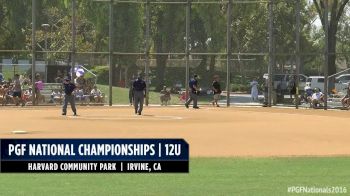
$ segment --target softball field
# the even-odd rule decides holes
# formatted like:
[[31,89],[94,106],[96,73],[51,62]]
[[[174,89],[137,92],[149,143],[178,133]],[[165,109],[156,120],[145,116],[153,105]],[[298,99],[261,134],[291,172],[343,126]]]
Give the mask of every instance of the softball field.
[[[190,145],[190,157],[254,157],[319,156],[335,156],[350,155],[350,123],[348,111],[330,111],[306,109],[248,108],[217,108],[207,107],[197,110],[180,107],[146,107],[142,116],[134,115],[132,107],[78,107],[79,116],[75,117],[70,113],[66,116],[61,116],[61,111],[59,107],[15,108],[3,108],[0,114],[1,123],[0,138],[7,138],[184,138]],[[27,134],[14,134],[13,131],[26,130]]]
[[0,195],[80,195],[84,196],[105,195],[239,195],[290,195],[298,193],[302,190],[326,190],[328,194],[338,193],[346,196],[350,187],[350,172],[349,168],[350,160],[350,128],[349,111],[330,111],[307,109],[257,108],[240,108],[236,107],[226,108],[204,107],[198,110],[190,109],[183,107],[145,107],[142,117],[134,115],[131,107],[86,107],[80,106],[78,110],[79,117],[72,116],[71,112],[66,116],[61,116],[61,109],[57,107],[27,107],[23,108],[1,107],[0,117],[1,121],[0,138],[183,138],[190,144],[190,172],[185,174],[44,174],[37,173],[31,174],[0,173]]

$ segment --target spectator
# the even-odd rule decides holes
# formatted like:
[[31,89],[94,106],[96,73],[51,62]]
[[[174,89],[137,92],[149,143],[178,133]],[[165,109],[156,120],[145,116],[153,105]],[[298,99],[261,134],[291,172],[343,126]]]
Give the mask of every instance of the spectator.
[[268,105],[268,81],[270,81],[266,78],[265,77],[262,85],[264,98],[263,105],[263,107],[267,107]]
[[92,97],[93,97],[95,102],[98,103],[102,103],[102,94],[100,90],[96,88],[98,87],[95,85],[91,91],[91,93],[90,93]]
[[75,99],[78,101],[84,102],[83,101],[85,100],[84,93],[83,89],[79,87],[77,87],[74,91],[75,95]]
[[43,90],[44,86],[44,84],[41,79],[40,76],[40,74],[36,74],[35,79],[35,84],[34,95],[35,99],[33,105],[35,105],[39,103],[39,100],[43,98],[41,94],[41,90]]
[[290,99],[293,99],[293,94],[294,96],[294,100],[296,97],[296,75],[294,75],[291,77],[291,81],[290,79],[288,86],[289,84],[290,94]]
[[313,94],[313,91],[311,87],[307,86],[305,86],[304,91],[305,91],[304,96],[303,98],[306,103],[311,103],[311,99]]
[[75,83],[76,83],[78,88],[83,89],[84,89],[85,85],[86,85],[86,81],[83,75],[80,76],[75,79]]
[[20,81],[22,85],[22,87],[28,85],[32,85],[31,80],[26,74],[24,74],[20,76]]
[[13,81],[13,89],[12,87],[13,93],[13,100],[15,105],[18,106],[21,102],[23,107],[24,106],[24,102],[22,100],[22,89],[21,85],[20,78],[19,74],[15,74]]
[[55,80],[56,83],[63,83],[63,75],[61,71],[59,70],[57,70],[57,72]]
[[25,83],[24,82],[25,77],[25,73],[24,75],[20,75],[19,78],[21,84]]
[[322,106],[322,103],[324,103],[324,95],[320,90],[319,88],[315,88],[311,98],[311,105],[313,108],[317,108],[318,106]]
[[350,107],[350,83],[347,88],[347,92],[345,96],[341,99],[341,104],[342,102],[343,107],[349,109]]
[[6,93],[5,96],[5,104],[7,104],[9,102],[13,103],[14,104],[15,104],[15,100],[13,96],[14,91],[13,90],[13,85],[6,85],[5,88]]
[[6,101],[6,97],[7,89],[5,88],[5,84],[4,84],[0,86],[0,101],[1,105],[5,105]]
[[169,92],[166,87],[165,85],[162,90],[160,92],[160,99],[162,107],[163,105],[167,106],[169,101],[171,100],[170,90]]
[[56,90],[52,90],[51,97],[51,102],[53,103],[57,103],[62,104],[62,99],[63,101],[62,96],[62,94],[59,90],[55,89]]
[[22,98],[25,104],[31,101],[32,101],[32,89],[30,86],[29,89],[25,91],[24,90],[23,97],[24,98]]
[[179,92],[180,96],[179,97],[181,102],[186,102],[186,98],[187,94],[186,91],[183,91]]
[[252,82],[250,82],[251,90],[251,97],[253,102],[258,101],[258,83],[255,78],[254,78]]
[[84,90],[85,94],[89,94],[93,88],[94,84],[95,86],[95,81],[91,78],[87,79],[86,80],[86,84],[85,82]]

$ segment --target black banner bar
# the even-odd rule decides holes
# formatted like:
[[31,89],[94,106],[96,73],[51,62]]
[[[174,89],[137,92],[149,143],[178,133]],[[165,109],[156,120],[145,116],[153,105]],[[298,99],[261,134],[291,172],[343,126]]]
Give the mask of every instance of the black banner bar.
[[6,173],[189,173],[189,161],[1,161],[1,172]]

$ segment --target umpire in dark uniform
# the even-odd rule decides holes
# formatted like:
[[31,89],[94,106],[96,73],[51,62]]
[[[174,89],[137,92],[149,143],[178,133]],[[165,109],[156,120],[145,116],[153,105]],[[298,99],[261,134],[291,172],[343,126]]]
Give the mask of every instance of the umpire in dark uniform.
[[197,104],[199,91],[198,80],[198,75],[195,74],[193,78],[190,80],[189,85],[190,91],[190,95],[188,99],[185,104],[186,108],[189,108],[189,104],[190,104],[192,100],[193,102],[193,108],[195,109],[199,109],[198,105]]
[[136,80],[133,83],[133,88],[134,102],[135,114],[141,115],[143,108],[144,99],[146,94],[146,84],[144,80],[142,80],[141,76],[138,76]]
[[75,117],[77,114],[77,113],[75,105],[75,98],[73,94],[72,94],[75,88],[76,88],[75,84],[71,82],[69,78],[68,77],[64,79],[63,84],[65,94],[64,97],[64,101],[62,109],[62,115],[66,115],[67,110],[67,106],[69,102],[70,104]]

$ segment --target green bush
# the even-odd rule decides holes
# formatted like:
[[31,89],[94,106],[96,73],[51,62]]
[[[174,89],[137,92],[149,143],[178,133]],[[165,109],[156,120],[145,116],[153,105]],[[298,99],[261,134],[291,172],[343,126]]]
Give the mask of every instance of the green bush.
[[97,75],[97,83],[100,84],[108,85],[109,83],[109,67],[107,66],[97,66],[93,68],[92,71],[94,73]]

